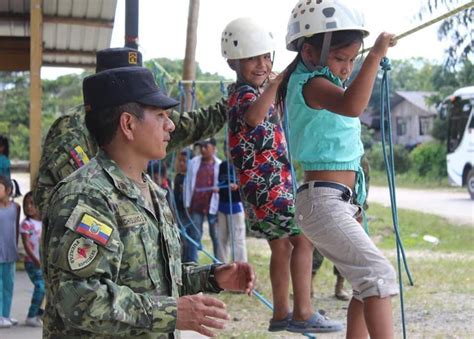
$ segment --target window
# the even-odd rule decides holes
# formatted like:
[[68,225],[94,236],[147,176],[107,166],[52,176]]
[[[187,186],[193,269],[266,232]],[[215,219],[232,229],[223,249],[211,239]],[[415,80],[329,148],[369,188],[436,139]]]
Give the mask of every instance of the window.
[[419,128],[420,126],[419,134],[422,135],[429,135],[431,131],[433,122],[433,119],[430,117],[424,117],[420,116],[419,119]]
[[397,117],[396,120],[396,128],[397,136],[402,136],[406,134],[407,132],[407,124],[403,117]]

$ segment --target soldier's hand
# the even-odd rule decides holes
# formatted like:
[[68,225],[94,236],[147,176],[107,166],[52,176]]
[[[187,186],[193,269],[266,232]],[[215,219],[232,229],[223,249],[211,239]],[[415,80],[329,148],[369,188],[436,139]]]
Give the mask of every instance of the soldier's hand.
[[217,335],[208,328],[223,329],[225,324],[222,320],[229,320],[230,317],[226,310],[225,304],[221,301],[215,298],[200,293],[195,295],[184,296],[177,299],[177,315],[176,328],[180,330],[192,330],[209,337],[214,337]]
[[216,267],[215,274],[215,278],[219,286],[223,289],[227,290],[244,292],[251,296],[251,294],[255,284],[255,274],[253,269],[251,265],[245,262],[235,262],[231,264],[226,264]]

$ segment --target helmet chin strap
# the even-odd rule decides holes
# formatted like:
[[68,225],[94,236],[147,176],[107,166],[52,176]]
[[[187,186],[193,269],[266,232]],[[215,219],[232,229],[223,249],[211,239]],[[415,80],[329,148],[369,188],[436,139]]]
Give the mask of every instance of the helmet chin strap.
[[319,65],[323,67],[326,66],[327,62],[328,55],[330,50],[331,40],[332,36],[332,32],[326,32],[324,35],[323,43],[321,52]]
[[[303,59],[304,60],[302,60],[304,64],[310,71],[314,71],[319,68],[325,67],[327,64],[328,54],[329,54],[332,36],[332,32],[326,32],[324,35],[323,42],[321,50],[321,54],[319,59],[319,63],[317,65],[307,61]],[[303,44],[304,43],[301,43],[301,48]]]

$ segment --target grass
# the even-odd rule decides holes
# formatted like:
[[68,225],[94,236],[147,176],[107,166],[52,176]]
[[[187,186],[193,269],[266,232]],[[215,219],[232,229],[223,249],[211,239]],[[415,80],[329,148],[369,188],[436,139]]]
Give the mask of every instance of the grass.
[[[399,226],[399,232],[402,238],[405,249],[427,250],[431,250],[435,252],[467,252],[474,253],[474,231],[472,227],[466,226],[459,226],[452,224],[445,219],[429,214],[408,210],[400,209],[398,214]],[[380,248],[385,249],[390,249],[394,247],[395,242],[392,218],[390,209],[378,204],[371,204],[367,214],[370,219],[369,224],[369,231],[371,236]],[[430,235],[439,239],[439,244],[435,246],[427,241],[423,240],[423,235]]]
[[[404,300],[408,337],[419,338],[474,338],[474,328],[470,325],[474,311],[474,289],[472,268],[474,263],[474,229],[449,223],[445,219],[432,215],[404,210],[399,210],[400,230],[408,260],[408,264],[414,280],[414,286],[409,286],[405,274],[403,278],[404,284]],[[225,302],[232,319],[225,330],[219,333],[220,338],[301,338],[301,335],[292,334],[288,332],[270,333],[266,331],[271,312],[266,306],[255,298],[233,293],[221,293],[218,297]],[[345,321],[347,302],[342,302],[333,298],[335,278],[332,272],[332,264],[326,259],[314,283],[317,298],[312,301],[316,309],[324,309],[334,319]],[[390,209],[373,203],[368,212],[370,234],[372,238],[396,267],[396,259],[395,242]],[[247,242],[249,259],[257,274],[257,290],[271,302],[271,289],[268,274],[270,251],[264,240],[248,237]],[[401,337],[400,301],[398,297],[393,299],[394,318],[396,337]],[[437,246],[422,240],[425,233],[434,236],[440,240]],[[344,338],[344,332],[333,334],[319,334],[317,338]],[[204,245],[210,249],[210,241],[205,238]],[[202,262],[209,262],[204,257]],[[346,282],[346,289],[350,288]]]
[[[410,188],[429,189],[448,189],[452,190],[465,192],[466,188],[458,187],[454,187],[449,184],[447,176],[443,178],[422,177],[411,172],[407,172],[405,173],[396,173],[395,181],[398,187]],[[371,170],[370,175],[370,184],[377,186],[388,186],[386,171],[379,171]]]

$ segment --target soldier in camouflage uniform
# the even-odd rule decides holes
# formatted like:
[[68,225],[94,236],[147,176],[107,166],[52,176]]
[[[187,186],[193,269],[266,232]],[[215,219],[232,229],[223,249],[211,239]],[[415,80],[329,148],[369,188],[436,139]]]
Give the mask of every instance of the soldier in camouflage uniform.
[[[52,125],[45,140],[37,179],[35,184],[34,193],[35,202],[43,216],[45,215],[49,194],[57,183],[88,162],[96,155],[98,148],[96,142],[86,129],[84,120],[85,114],[82,106],[78,106],[66,115],[59,118]],[[219,102],[212,106],[196,111],[180,113],[176,111],[172,111],[170,118],[177,127],[172,134],[172,139],[168,147],[168,151],[177,150],[198,140],[214,135],[225,124],[227,116],[225,102]],[[97,52],[97,72],[114,68],[134,66],[142,66],[142,57],[139,51],[127,48],[111,48]]]
[[252,268],[246,263],[220,264],[199,267],[182,265],[180,259],[180,240],[176,224],[165,198],[165,191],[159,187],[143,172],[150,159],[163,159],[174,126],[166,110],[178,103],[164,94],[156,86],[150,71],[140,67],[128,67],[104,71],[86,78],[83,84],[87,128],[100,147],[96,157],[57,185],[53,191],[44,221],[43,252],[47,299],[43,338],[131,338],[170,338],[177,334],[176,330],[193,330],[208,336],[213,336],[212,328],[223,328],[223,320],[230,319],[221,300],[197,293],[202,291],[215,292],[225,289],[250,293],[255,279]]

